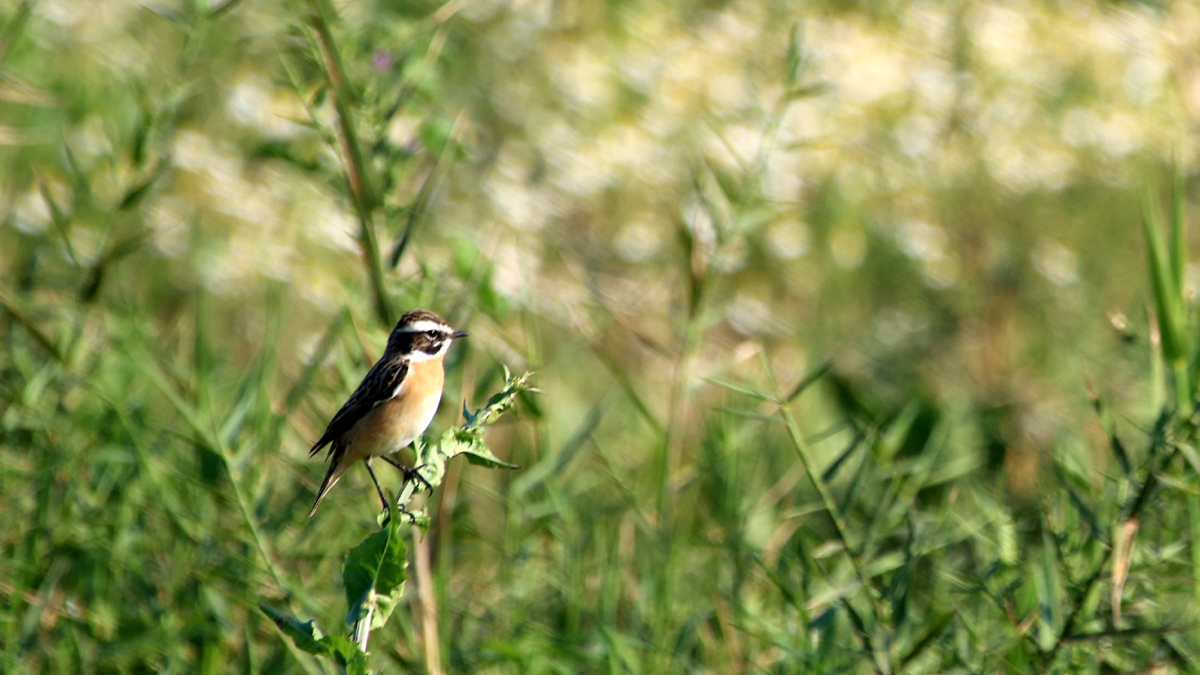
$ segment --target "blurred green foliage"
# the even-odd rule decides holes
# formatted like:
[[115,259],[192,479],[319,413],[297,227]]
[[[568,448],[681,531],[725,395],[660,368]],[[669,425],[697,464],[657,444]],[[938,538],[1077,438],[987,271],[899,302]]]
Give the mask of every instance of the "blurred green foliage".
[[440,639],[432,659],[412,582],[387,627],[372,636],[372,666],[407,673],[440,661],[446,672],[1121,672],[1195,670],[1200,653],[1200,505],[1195,478],[1196,270],[1187,257],[1186,208],[1195,185],[1200,9],[1186,3],[1000,2],[426,2],[43,0],[0,4],[0,670],[7,672],[322,672],[256,609],[260,601],[328,627],[343,625],[336,581],[346,551],[374,527],[374,492],[360,475],[313,521],[303,518],[323,469],[304,452],[371,363],[400,311],[427,306],[473,334],[449,356],[446,400],[430,434],[440,433],[499,386],[506,366],[535,370],[544,396],[519,400],[520,420],[493,427],[487,443],[521,472],[490,472],[453,465],[431,503],[427,542]]

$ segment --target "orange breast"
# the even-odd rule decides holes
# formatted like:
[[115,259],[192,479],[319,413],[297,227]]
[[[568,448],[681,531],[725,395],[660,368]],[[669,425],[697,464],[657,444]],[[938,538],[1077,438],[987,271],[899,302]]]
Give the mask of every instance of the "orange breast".
[[428,427],[440,403],[444,380],[443,362],[441,357],[431,360],[412,363],[397,396],[378,406],[365,415],[348,433],[351,439],[346,458],[351,460],[394,453],[409,445]]

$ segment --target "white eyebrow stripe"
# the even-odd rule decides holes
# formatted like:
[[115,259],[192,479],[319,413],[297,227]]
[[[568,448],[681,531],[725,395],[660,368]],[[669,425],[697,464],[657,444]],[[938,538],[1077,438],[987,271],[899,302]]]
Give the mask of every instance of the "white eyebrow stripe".
[[409,333],[415,333],[431,331],[445,332],[449,329],[445,326],[433,321],[425,320],[421,320],[401,328],[396,332]]

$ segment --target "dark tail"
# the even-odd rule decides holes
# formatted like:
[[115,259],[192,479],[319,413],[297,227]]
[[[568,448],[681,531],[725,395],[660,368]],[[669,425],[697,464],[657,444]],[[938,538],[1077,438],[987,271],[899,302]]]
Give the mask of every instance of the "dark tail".
[[322,500],[337,482],[340,477],[342,472],[339,470],[342,459],[342,453],[332,453],[333,455],[329,468],[317,493],[315,501],[308,515],[311,518],[315,513]]

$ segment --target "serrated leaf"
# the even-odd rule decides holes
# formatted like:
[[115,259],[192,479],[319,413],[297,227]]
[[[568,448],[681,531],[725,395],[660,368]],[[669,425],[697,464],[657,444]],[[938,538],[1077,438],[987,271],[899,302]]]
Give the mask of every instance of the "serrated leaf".
[[370,607],[374,607],[371,623],[372,630],[383,626],[400,598],[406,578],[407,558],[406,549],[398,530],[400,519],[394,512],[387,524],[350,551],[343,565],[343,581],[349,609],[346,621],[352,624],[359,620]]
[[481,442],[477,442],[467,446],[463,446],[454,455],[464,455],[471,464],[483,466],[490,468],[520,469],[520,466],[502,461],[498,458]]
[[[366,673],[366,660],[365,655],[352,640],[343,636],[329,635],[320,640],[321,645],[326,648],[326,653],[345,669],[347,674],[357,672]],[[361,670],[352,668],[358,668],[361,664]]]
[[344,665],[346,675],[370,675],[371,671],[367,668],[366,656],[360,652],[351,660]]
[[323,641],[330,636],[324,636],[320,630],[313,621],[302,622],[263,603],[259,603],[260,610],[272,620],[279,629],[293,641],[298,648],[310,654],[332,656],[330,649]]
[[514,378],[505,367],[505,388],[491,397],[484,406],[473,413],[469,413],[464,403],[464,417],[466,421],[461,429],[470,431],[492,423],[512,407],[518,394],[525,391],[537,391],[527,383],[532,374],[528,372]]

